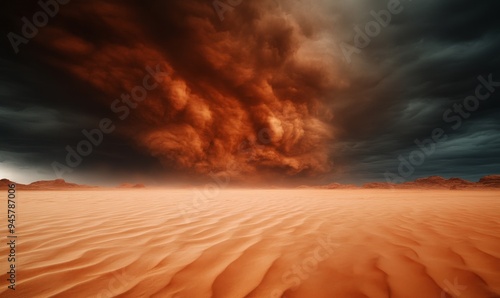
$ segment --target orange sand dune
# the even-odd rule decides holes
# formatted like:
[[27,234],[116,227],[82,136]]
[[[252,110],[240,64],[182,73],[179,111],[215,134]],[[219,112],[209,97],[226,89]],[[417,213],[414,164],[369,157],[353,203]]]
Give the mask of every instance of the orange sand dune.
[[[4,277],[0,291],[2,297],[264,297],[303,297],[307,298],[356,297],[416,297],[500,297],[500,191],[396,190],[220,190],[200,197],[200,192],[188,190],[127,190],[18,191],[18,277],[15,295],[8,289]],[[0,256],[7,255],[7,245],[1,245]],[[1,257],[0,267],[6,269],[6,259]]]

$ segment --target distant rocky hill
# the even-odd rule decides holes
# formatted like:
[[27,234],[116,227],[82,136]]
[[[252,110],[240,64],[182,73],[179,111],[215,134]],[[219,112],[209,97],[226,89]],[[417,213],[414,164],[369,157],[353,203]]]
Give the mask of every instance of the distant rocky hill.
[[[14,182],[8,179],[0,179],[0,189],[7,189],[9,184],[16,184],[16,189],[21,190],[68,190],[75,189],[73,190],[83,189],[97,189],[101,187],[95,186],[84,185],[73,183],[69,183],[62,179],[51,180],[37,181],[30,184],[23,184]],[[122,183],[116,188],[129,189],[139,189],[147,187],[143,184]]]
[[354,189],[359,188],[355,185],[351,184],[349,184],[331,183],[331,184],[320,186],[320,188],[325,189]]
[[11,181],[12,180],[6,179],[1,179],[0,182],[0,188],[3,189],[5,189],[9,187],[7,186],[14,183],[14,185],[15,183],[17,188],[17,185],[21,185],[23,184],[19,184]]
[[62,179],[51,180],[41,181],[37,181],[30,184],[22,184],[11,181],[7,179],[0,179],[0,189],[7,189],[9,184],[16,184],[16,189],[21,190],[56,190],[79,189],[87,189],[98,188],[94,186],[82,185],[73,183],[69,183]]
[[135,184],[127,183],[123,183],[119,185],[118,188],[145,188],[145,185],[143,184]]
[[488,175],[490,176],[485,176],[480,179],[478,183],[484,186],[491,187],[500,188],[500,175]]
[[414,181],[397,184],[387,183],[381,182],[364,184],[362,187],[366,189],[389,189],[393,188],[398,189],[471,189],[494,188],[500,188],[500,175],[491,175],[482,177],[478,182],[473,182],[458,178],[452,178],[448,179],[438,176],[432,176],[423,178],[419,178]]
[[482,177],[478,182],[473,182],[458,178],[452,178],[448,179],[438,176],[432,176],[423,178],[419,178],[414,181],[411,181],[398,184],[383,182],[372,182],[364,184],[360,187],[350,184],[331,183],[327,185],[313,186],[302,185],[296,188],[308,189],[306,188],[335,189],[453,189],[489,189],[500,188],[500,175],[491,175]]
[[[473,182],[458,178],[452,178],[448,179],[438,176],[432,176],[423,178],[419,178],[414,181],[397,184],[382,182],[375,182],[367,183],[360,187],[350,184],[331,183],[327,185],[313,186],[303,185],[296,187],[305,189],[309,188],[322,189],[408,189],[455,189],[459,190],[464,189],[496,189],[500,188],[500,175],[490,175],[482,177],[478,182]],[[7,189],[9,184],[16,184],[16,189],[23,190],[62,190],[95,189],[100,187],[66,182],[65,180],[61,179],[41,181],[37,181],[30,184],[22,184],[14,182],[8,179],[0,179],[0,189]],[[138,189],[145,188],[145,185],[141,184],[123,183],[116,187],[123,189]]]

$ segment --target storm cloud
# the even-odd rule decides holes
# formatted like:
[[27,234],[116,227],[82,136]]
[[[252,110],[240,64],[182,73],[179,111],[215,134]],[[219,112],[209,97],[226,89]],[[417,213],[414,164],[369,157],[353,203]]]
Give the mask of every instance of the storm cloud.
[[[50,162],[64,160],[66,145],[74,146],[82,137],[81,130],[96,127],[101,118],[110,117],[118,127],[73,175],[80,178],[99,171],[108,176],[116,172],[146,179],[153,176],[163,179],[177,176],[195,180],[213,173],[226,172],[237,181],[254,180],[267,181],[297,178],[316,183],[384,180],[384,172],[397,172],[399,155],[406,156],[416,149],[415,140],[428,138],[436,127],[446,131],[447,140],[437,145],[436,151],[406,179],[430,175],[457,176],[473,179],[494,172],[500,162],[499,152],[495,143],[500,131],[498,93],[493,92],[456,130],[442,118],[445,111],[474,93],[479,77],[491,75],[500,82],[499,51],[499,20],[493,14],[500,6],[495,1],[399,1],[400,12],[392,15],[388,26],[380,26],[380,33],[371,38],[367,46],[346,57],[341,44],[355,45],[358,29],[375,20],[373,14],[386,9],[391,1],[245,1],[224,13],[224,20],[220,19],[211,1],[185,0],[141,3],[134,1],[72,1],[59,8],[59,13],[15,54],[6,37],[2,52],[1,146],[2,162],[12,168],[30,167],[47,177],[51,176]],[[20,32],[22,15],[30,17],[41,8],[35,4],[21,1],[2,11],[6,32]],[[144,100],[124,99],[143,80],[148,68],[159,68],[167,74]]]

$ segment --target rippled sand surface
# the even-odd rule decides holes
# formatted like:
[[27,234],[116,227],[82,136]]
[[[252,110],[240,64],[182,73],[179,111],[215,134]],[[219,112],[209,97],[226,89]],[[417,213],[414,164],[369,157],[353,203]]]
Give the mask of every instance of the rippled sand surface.
[[[24,191],[18,192],[18,284],[14,296],[2,278],[1,297],[286,297],[324,298],[339,297],[416,297],[500,297],[500,191],[316,190],[299,190],[224,190],[206,195],[190,190]],[[6,269],[7,246],[0,247],[2,271]]]

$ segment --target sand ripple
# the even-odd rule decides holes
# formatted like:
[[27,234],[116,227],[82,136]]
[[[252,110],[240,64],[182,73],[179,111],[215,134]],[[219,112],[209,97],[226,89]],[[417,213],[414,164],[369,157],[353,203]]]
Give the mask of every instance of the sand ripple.
[[[491,191],[327,190],[225,190],[215,197],[203,202],[193,202],[193,190],[137,190],[103,191],[19,191],[18,285],[14,295],[3,286],[0,290],[1,297],[266,297],[314,297],[371,297],[375,298],[390,297],[500,297],[500,193]],[[6,256],[6,245],[0,248],[1,255]],[[6,269],[6,261],[2,256],[1,266]]]

